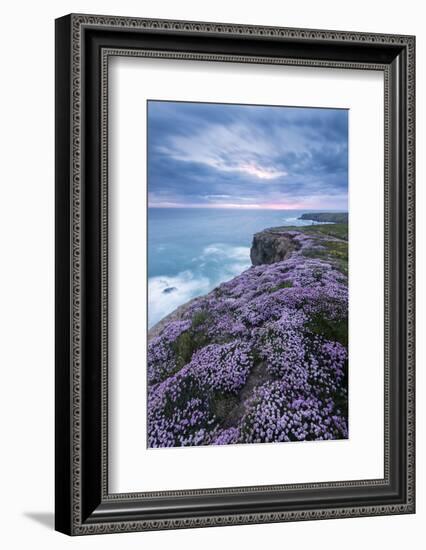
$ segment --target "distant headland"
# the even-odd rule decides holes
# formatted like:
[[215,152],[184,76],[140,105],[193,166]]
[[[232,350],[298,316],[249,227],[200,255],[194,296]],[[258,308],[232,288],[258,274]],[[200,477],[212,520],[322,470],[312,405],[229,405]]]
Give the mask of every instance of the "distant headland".
[[305,213],[300,216],[299,219],[304,220],[308,220],[325,223],[343,223],[348,224],[348,212],[323,212],[321,213]]

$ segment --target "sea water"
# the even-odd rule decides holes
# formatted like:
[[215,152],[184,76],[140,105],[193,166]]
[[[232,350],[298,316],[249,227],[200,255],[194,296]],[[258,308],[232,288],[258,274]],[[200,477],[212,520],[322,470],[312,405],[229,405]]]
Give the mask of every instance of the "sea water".
[[254,233],[276,226],[301,226],[310,225],[315,222],[298,218],[308,210],[264,210],[173,208],[148,208],[148,323],[150,328],[179,306],[198,296],[205,294],[223,282],[231,279],[250,267],[250,249]]

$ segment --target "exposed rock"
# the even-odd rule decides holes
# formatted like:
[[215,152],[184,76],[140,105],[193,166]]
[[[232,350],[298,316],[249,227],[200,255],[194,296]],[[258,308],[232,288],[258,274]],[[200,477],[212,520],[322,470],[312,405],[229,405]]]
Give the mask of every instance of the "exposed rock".
[[295,244],[288,233],[288,228],[270,228],[258,233],[254,235],[250,253],[250,257],[253,265],[272,264],[287,259],[296,248]]
[[169,287],[165,288],[162,292],[164,294],[169,294],[177,290],[177,288],[175,287]]

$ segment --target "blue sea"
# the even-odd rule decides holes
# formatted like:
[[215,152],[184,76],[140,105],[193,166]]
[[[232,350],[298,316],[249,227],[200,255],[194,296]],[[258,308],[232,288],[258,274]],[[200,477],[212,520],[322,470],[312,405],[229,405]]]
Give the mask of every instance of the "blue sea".
[[265,210],[170,208],[148,208],[148,320],[150,328],[179,306],[196,297],[207,293],[222,282],[229,280],[250,267],[250,250],[253,234],[269,227],[289,225],[293,226],[312,225],[311,221],[298,219],[306,210]]

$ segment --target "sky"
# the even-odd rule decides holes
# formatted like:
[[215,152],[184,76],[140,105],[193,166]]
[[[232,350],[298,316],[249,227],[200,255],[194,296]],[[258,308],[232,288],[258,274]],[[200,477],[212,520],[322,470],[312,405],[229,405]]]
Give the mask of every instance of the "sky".
[[148,207],[179,208],[197,207],[202,208],[289,209],[347,210],[348,180],[348,110],[182,102],[148,101]]

